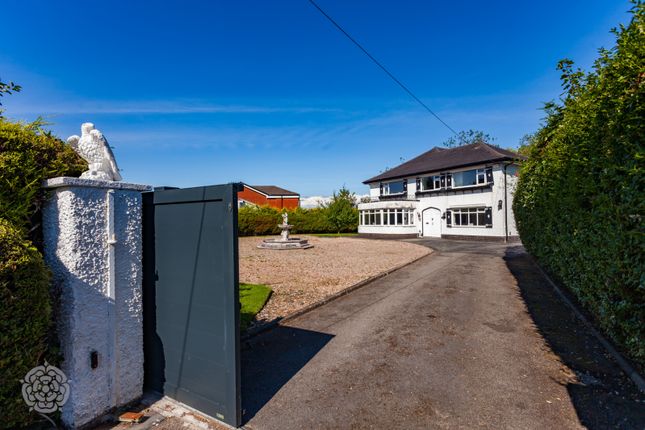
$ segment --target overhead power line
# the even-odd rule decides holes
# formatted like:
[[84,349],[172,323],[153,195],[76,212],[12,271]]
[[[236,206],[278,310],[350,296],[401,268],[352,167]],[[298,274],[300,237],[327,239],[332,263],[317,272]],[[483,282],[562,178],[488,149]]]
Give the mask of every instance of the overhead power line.
[[358,42],[345,30],[313,0],[308,0],[312,5],[355,45],[369,58],[380,68],[397,84],[410,96],[453,133],[455,135],[458,133],[444,121],[420,99],[406,86],[398,79],[382,64],[373,56]]

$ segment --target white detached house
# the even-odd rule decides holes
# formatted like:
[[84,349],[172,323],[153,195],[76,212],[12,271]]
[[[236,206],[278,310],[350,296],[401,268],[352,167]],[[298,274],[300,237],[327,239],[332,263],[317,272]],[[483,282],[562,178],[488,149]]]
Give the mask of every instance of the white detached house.
[[525,158],[514,152],[482,143],[473,144],[447,149],[438,147],[370,179],[363,182],[370,186],[370,202],[359,204],[360,218],[358,232],[363,235],[390,235],[461,238],[497,239],[506,240],[516,238],[517,232],[511,206],[517,179],[518,161]]

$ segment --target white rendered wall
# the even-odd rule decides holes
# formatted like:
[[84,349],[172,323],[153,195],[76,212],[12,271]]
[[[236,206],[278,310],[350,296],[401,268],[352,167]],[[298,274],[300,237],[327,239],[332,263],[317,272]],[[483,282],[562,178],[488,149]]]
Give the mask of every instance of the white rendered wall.
[[[143,380],[142,288],[141,191],[150,190],[148,186],[73,178],[54,178],[44,183],[51,193],[43,211],[44,243],[45,258],[54,275],[54,284],[61,296],[58,318],[58,328],[63,360],[62,369],[70,380],[71,389],[70,398],[63,408],[62,419],[68,427],[79,427],[91,421],[113,407],[127,403],[141,396]],[[92,370],[90,358],[93,350],[98,354],[98,366]],[[108,237],[109,230],[113,232],[113,238]]]

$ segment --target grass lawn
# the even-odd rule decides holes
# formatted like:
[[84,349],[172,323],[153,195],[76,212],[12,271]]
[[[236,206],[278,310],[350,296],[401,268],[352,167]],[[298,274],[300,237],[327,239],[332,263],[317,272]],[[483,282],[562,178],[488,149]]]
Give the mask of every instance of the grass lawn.
[[268,300],[272,292],[271,288],[265,285],[261,285],[241,283],[239,287],[239,296],[241,305],[240,314],[240,327],[242,331],[246,330],[257,313],[260,312]]
[[307,235],[318,237],[333,237],[331,238],[338,237],[351,237],[358,236],[358,233],[312,233],[314,234],[309,234]]

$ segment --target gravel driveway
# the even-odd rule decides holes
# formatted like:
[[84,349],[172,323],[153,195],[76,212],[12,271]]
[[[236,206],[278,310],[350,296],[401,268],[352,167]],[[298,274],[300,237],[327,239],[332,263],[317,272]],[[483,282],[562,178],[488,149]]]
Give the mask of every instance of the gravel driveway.
[[257,317],[258,321],[265,322],[284,316],[336,293],[363,280],[400,266],[430,253],[430,249],[415,244],[396,241],[372,240],[350,237],[324,238],[302,235],[298,237],[308,240],[315,247],[304,250],[275,250],[259,249],[255,246],[263,239],[256,237],[243,237],[239,239],[239,260],[240,282],[268,285],[274,290],[270,300]]
[[604,428],[645,429],[645,396],[639,392],[583,324],[564,306],[519,245],[434,241],[418,242],[431,245],[438,251],[406,267],[252,339],[242,351],[242,397],[245,428],[252,429],[430,429],[554,429]]

